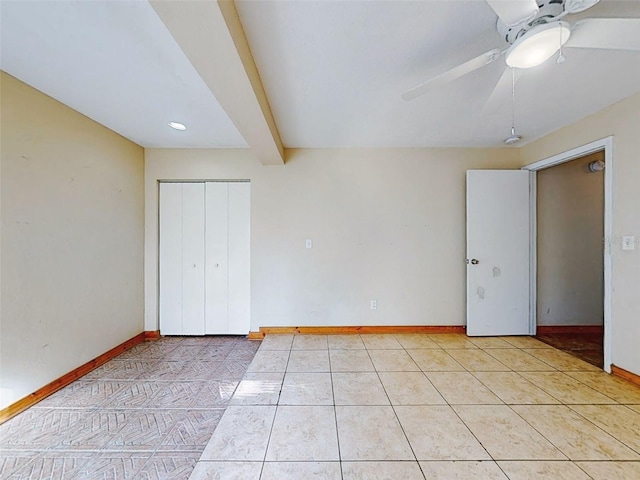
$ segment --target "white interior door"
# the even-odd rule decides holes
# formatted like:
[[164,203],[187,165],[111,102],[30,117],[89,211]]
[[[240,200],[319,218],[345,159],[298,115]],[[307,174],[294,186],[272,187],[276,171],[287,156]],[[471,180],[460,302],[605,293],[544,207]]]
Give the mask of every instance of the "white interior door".
[[204,184],[194,183],[160,183],[160,210],[159,265],[160,295],[159,302],[160,330],[163,335],[204,335],[204,308],[205,304],[204,273],[205,258],[204,237]]
[[508,335],[531,335],[530,306],[530,245],[531,241],[530,200],[530,172],[521,170],[469,170],[467,176],[467,333],[471,336]]

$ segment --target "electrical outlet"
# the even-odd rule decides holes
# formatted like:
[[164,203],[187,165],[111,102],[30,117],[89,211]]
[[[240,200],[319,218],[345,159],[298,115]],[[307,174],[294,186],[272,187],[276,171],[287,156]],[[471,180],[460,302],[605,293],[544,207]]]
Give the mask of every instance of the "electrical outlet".
[[312,239],[306,239],[305,241],[305,245],[307,249],[308,249],[312,248],[313,244]]
[[635,248],[635,236],[623,236],[622,239],[622,250],[634,250]]
[[370,307],[372,310],[376,310],[377,308],[377,300],[373,299],[370,303]]

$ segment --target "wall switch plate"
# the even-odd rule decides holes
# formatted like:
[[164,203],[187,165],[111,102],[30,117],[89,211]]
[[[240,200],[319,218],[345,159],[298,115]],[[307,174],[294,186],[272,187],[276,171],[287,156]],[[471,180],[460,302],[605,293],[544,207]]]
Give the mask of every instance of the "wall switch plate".
[[373,310],[376,310],[377,308],[377,300],[373,299],[375,300],[371,300],[370,304],[370,308]]
[[623,236],[622,239],[622,250],[634,250],[635,248],[635,236]]
[[312,239],[306,239],[305,242],[305,247],[308,249],[312,248],[313,244]]

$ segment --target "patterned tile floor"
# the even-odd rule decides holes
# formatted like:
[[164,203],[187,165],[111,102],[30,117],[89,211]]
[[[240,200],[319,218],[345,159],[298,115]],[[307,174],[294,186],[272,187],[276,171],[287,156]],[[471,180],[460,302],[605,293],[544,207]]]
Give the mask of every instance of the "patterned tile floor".
[[191,479],[286,480],[392,480],[458,479],[503,480],[634,480],[640,478],[640,388],[609,375],[590,364],[530,337],[470,338],[463,335],[384,335],[306,336],[268,335],[261,345],[191,475]]
[[222,416],[228,403],[260,344],[238,337],[165,337],[158,341],[138,345],[0,426],[0,479],[184,479],[188,478]]

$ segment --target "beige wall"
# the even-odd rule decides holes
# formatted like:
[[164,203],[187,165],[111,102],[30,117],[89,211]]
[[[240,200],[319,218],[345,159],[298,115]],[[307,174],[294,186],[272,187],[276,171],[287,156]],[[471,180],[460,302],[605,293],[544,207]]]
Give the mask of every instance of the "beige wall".
[[638,243],[634,251],[622,251],[620,238],[624,235],[633,235],[640,239],[640,137],[640,93],[528,145],[520,149],[523,165],[538,161],[609,136],[613,136],[613,164],[608,166],[613,173],[613,236],[610,240],[612,252],[612,360],[615,365],[640,375],[640,256],[640,249]]
[[[145,329],[157,329],[157,180],[163,179],[251,179],[251,265],[252,331],[262,326],[295,325],[461,325],[465,323],[465,170],[476,168],[513,168],[519,164],[518,151],[505,149],[487,150],[460,149],[290,150],[286,166],[262,166],[245,150],[172,150],[146,149],[145,154],[146,204]],[[305,238],[313,239],[313,249],[305,249]],[[370,299],[377,299],[378,310],[370,310]]]
[[143,330],[143,149],[138,146],[2,72],[1,81],[1,176],[2,280],[0,378],[2,392],[0,409],[139,333]]
[[588,165],[591,161],[604,160],[604,152],[597,153],[539,171],[537,175],[537,303],[538,325],[603,325],[603,245],[602,241],[604,229],[604,172],[589,172]]

